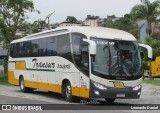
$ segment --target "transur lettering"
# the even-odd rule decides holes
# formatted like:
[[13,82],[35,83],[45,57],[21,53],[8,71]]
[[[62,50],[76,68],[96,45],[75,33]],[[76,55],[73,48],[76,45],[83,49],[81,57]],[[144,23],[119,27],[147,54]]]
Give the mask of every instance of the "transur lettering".
[[36,58],[31,61],[34,62],[33,68],[47,68],[45,69],[49,68],[47,69],[54,68],[55,68],[55,63],[51,62],[52,63],[47,62],[45,63],[41,62],[37,62],[37,59]]

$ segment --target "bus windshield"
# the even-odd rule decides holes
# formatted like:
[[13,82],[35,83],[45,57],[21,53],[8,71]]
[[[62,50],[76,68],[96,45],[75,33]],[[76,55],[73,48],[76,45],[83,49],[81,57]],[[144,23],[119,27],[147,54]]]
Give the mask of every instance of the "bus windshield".
[[143,71],[141,67],[140,53],[139,52],[138,45],[136,42],[124,41],[112,40],[104,39],[92,38],[92,40],[96,42],[97,47],[97,52],[95,57],[94,60],[92,58],[92,73],[97,76],[104,78],[117,79],[134,79],[142,77]]

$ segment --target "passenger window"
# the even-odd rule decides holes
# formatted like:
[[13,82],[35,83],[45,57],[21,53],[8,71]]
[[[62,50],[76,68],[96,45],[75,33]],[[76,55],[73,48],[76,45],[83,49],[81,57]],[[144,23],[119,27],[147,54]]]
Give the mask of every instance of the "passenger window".
[[25,42],[24,46],[25,44],[25,56],[27,57],[31,57],[31,52],[32,46],[31,41],[26,41],[28,42]]
[[15,57],[18,57],[19,55],[19,43],[16,43],[15,46]]
[[24,44],[24,42],[20,42],[19,45],[18,49],[19,47],[19,52],[18,57],[24,57],[25,53]]
[[14,58],[15,57],[14,54],[14,46],[15,44],[14,43],[10,45],[10,56]]
[[50,56],[56,56],[57,54],[57,38],[55,37],[51,37],[47,39],[47,55]]
[[71,44],[70,43],[69,34],[64,34],[66,35],[61,35],[57,37],[58,39],[58,47],[57,52],[58,56],[60,56],[67,59],[72,62],[71,53],[71,45],[70,47]]
[[42,38],[44,39],[40,39],[39,42],[39,56],[47,56],[47,38]]
[[15,57],[18,57],[16,58],[21,57],[22,57],[23,51],[24,51],[23,47],[23,43],[22,42],[20,43],[16,43],[15,53]]
[[32,55],[33,57],[37,57],[39,52],[38,53],[39,49],[39,40],[33,40],[32,43]]

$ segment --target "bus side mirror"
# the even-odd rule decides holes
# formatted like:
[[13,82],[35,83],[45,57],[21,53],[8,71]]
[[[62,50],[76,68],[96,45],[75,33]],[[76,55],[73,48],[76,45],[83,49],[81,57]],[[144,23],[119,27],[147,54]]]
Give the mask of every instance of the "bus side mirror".
[[139,46],[147,49],[148,53],[148,59],[151,60],[152,60],[153,56],[153,52],[152,48],[148,45],[143,44],[139,44]]
[[94,41],[87,39],[83,39],[83,41],[88,43],[89,44],[89,48],[90,54],[91,56],[95,56],[96,54],[96,43]]

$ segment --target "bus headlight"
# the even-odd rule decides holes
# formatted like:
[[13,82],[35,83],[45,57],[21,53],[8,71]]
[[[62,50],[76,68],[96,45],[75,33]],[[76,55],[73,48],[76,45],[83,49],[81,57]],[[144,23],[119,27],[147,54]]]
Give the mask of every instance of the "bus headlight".
[[103,85],[96,82],[94,82],[94,86],[102,90],[108,90],[106,89],[108,88]]
[[141,87],[141,85],[138,85],[134,87],[133,90],[136,91],[140,89]]

